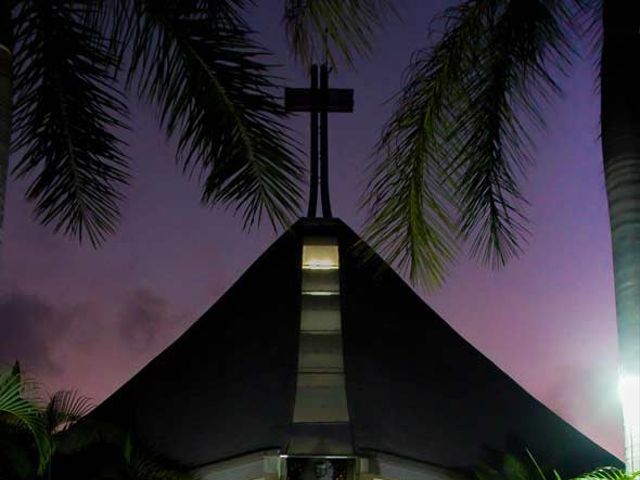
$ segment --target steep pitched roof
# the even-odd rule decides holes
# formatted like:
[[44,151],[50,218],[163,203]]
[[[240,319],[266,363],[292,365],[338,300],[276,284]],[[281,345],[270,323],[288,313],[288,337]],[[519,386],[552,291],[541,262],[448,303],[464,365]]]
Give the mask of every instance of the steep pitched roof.
[[565,477],[602,465],[620,465],[619,461],[545,407],[459,335],[417,296],[391,268],[364,245],[353,231],[339,220],[323,221],[301,220],[277,240],[247,271],[221,299],[168,348],[95,410],[95,416],[133,424],[143,439],[160,452],[189,466],[198,466],[259,450],[285,449],[292,429],[300,319],[302,238],[327,235],[339,238],[342,326],[347,399],[354,452],[386,453],[452,468],[465,468],[479,464],[486,449],[504,450],[516,444],[528,447],[540,461],[555,467]]
[[198,466],[220,459],[262,449],[277,448],[284,444],[291,419],[295,391],[297,336],[299,326],[300,278],[299,260],[301,252],[300,242],[292,232],[287,232],[268,249],[220,299],[177,340],[97,408],[94,415],[99,418],[132,425],[138,434],[157,451],[190,466]]

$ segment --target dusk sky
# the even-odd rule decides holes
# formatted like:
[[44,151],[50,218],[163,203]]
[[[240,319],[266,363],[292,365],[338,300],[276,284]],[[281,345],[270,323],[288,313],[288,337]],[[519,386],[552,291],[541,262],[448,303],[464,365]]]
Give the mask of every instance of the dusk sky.
[[[49,391],[74,388],[99,403],[170,343],[219,298],[277,236],[267,224],[250,233],[243,232],[241,220],[221,210],[200,206],[198,184],[182,175],[174,160],[175,144],[165,139],[153,107],[131,100],[132,130],[125,134],[135,176],[128,190],[120,230],[100,251],[57,236],[34,222],[31,207],[23,200],[24,182],[10,182],[0,276],[0,363],[19,359],[32,376],[43,381]],[[522,257],[496,272],[461,258],[443,289],[420,295],[462,335],[542,402],[614,454],[623,456],[622,429],[616,405],[616,336],[611,248],[598,128],[599,108],[591,59],[575,64],[568,79],[562,81],[565,97],[545,109],[546,131],[533,134],[539,148],[525,184],[533,236]],[[429,45],[429,22],[435,14],[454,1],[400,0],[402,21],[390,18],[377,40],[373,57],[358,62],[356,70],[341,69],[331,80],[333,86],[355,88],[355,112],[330,117],[330,161],[333,212],[358,232],[365,215],[356,208],[366,179],[365,171],[373,146],[392,105],[387,101],[402,85],[402,74],[414,49]],[[281,20],[281,0],[258,0],[248,19],[263,43],[275,52],[275,61],[285,66],[279,72],[292,87],[306,84],[304,73],[288,56]],[[307,151],[307,118],[301,117],[290,122]]]

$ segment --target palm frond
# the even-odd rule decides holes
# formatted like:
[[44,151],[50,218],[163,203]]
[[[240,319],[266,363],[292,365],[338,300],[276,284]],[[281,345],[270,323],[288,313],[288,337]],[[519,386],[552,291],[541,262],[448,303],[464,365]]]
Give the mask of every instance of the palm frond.
[[17,363],[11,369],[5,368],[0,368],[0,421],[13,420],[17,422],[17,426],[21,427],[31,432],[39,454],[39,472],[43,471],[50,456],[51,448],[41,414],[41,410],[31,399],[27,398],[26,391],[29,386],[29,381],[24,378]]
[[[518,253],[528,234],[523,208],[526,204],[519,186],[532,151],[528,128],[543,125],[539,111],[540,103],[559,93],[559,88],[551,74],[564,71],[574,52],[567,37],[572,13],[565,2],[533,0],[470,0],[445,11],[441,19],[445,29],[442,37],[432,48],[419,51],[410,65],[403,90],[398,97],[393,114],[382,134],[373,176],[364,198],[373,198],[368,227],[376,241],[395,251],[429,281],[434,275],[423,268],[434,261],[439,269],[450,260],[455,251],[451,239],[456,236],[469,241],[472,255],[493,266],[499,266]],[[395,204],[402,204],[405,211],[412,209],[411,196],[401,194],[406,185],[422,185],[430,208],[422,211],[422,218],[396,224],[384,212]],[[428,244],[419,249],[413,244],[423,242],[417,234],[420,223],[427,224],[438,233],[447,249],[440,252]],[[386,186],[385,179],[396,187]]]
[[326,54],[328,63],[335,67],[341,58],[349,65],[353,65],[355,56],[367,56],[372,51],[372,41],[376,31],[382,27],[383,20],[390,14],[397,14],[391,0],[285,0],[284,26],[293,56],[307,66],[315,61],[319,62]]
[[52,435],[66,430],[81,419],[93,408],[89,398],[81,395],[74,391],[65,391],[55,392],[50,398],[45,408],[44,414],[48,430]]
[[269,66],[261,60],[268,54],[252,42],[249,30],[239,16],[240,1],[209,2],[205,1],[183,2],[174,0],[152,1],[141,0],[133,3],[138,21],[132,31],[132,61],[130,80],[136,81],[139,93],[160,108],[162,122],[169,134],[178,137],[178,159],[187,172],[197,171],[203,183],[203,204],[220,204],[241,213],[246,229],[259,223],[265,213],[274,227],[287,224],[298,211],[301,198],[300,182],[303,170],[291,138],[283,123],[285,112],[273,92],[276,85]]
[[69,428],[56,432],[55,437],[56,452],[67,455],[71,455],[85,452],[94,446],[102,444],[114,446],[115,445],[120,446],[124,441],[126,434],[119,426],[111,423],[97,420],[93,418],[82,415],[82,418],[77,419]]
[[636,480],[640,479],[640,471],[632,472],[626,472],[625,470],[613,467],[603,467],[582,475],[573,480]]
[[40,416],[40,411],[34,403],[25,397],[24,393],[25,389],[25,385],[21,374],[18,367],[13,367],[12,369],[4,368],[0,370],[0,413],[11,416],[19,421],[22,425],[31,430],[39,428]]
[[458,231],[453,216],[456,206],[452,194],[453,186],[448,175],[446,158],[451,155],[448,132],[452,121],[451,102],[459,93],[459,79],[469,64],[467,47],[468,39],[479,29],[489,3],[466,4],[447,11],[447,29],[442,39],[432,48],[421,50],[414,55],[406,73],[405,86],[397,97],[393,114],[383,131],[372,166],[372,175],[361,201],[369,213],[364,236],[386,259],[408,273],[412,279],[430,287],[439,285],[444,279],[447,267],[457,253],[456,242]]
[[575,0],[579,14],[576,19],[576,26],[577,34],[586,40],[588,50],[587,54],[598,73],[596,77],[595,91],[600,95],[600,76],[602,56],[603,36],[604,32],[603,25],[603,4],[602,0]]
[[471,241],[471,253],[493,267],[504,265],[510,258],[520,253],[521,246],[528,236],[523,208],[526,203],[521,192],[520,181],[529,162],[532,145],[528,130],[545,125],[539,112],[540,104],[561,92],[552,74],[563,72],[574,53],[568,38],[572,14],[564,1],[546,2],[538,0],[496,2],[484,18],[482,30],[470,41],[469,70],[461,79],[463,95],[453,104],[456,111],[452,139],[457,149],[457,155],[452,164],[452,171],[458,173],[462,230],[465,237]]
[[87,21],[96,1],[78,1],[64,2],[37,1],[20,3],[16,13],[15,87],[14,137],[12,147],[22,155],[13,172],[18,176],[32,178],[27,194],[28,199],[34,202],[36,215],[40,222],[81,240],[86,236],[94,247],[100,245],[108,235],[114,232],[120,214],[121,188],[128,181],[128,166],[115,131],[124,127],[126,111],[119,92],[113,86],[115,58],[108,50],[107,42]]
[[369,189],[375,192],[375,198],[362,198],[362,205],[369,209],[368,224],[364,232],[365,239],[388,261],[394,264],[401,271],[407,273],[412,280],[421,283],[428,288],[438,285],[444,280],[447,265],[455,255],[454,228],[445,204],[449,203],[447,191],[437,180],[441,173],[435,173],[439,166],[425,158],[434,150],[424,150],[411,152],[411,160],[400,159],[397,153],[388,156],[386,162],[377,164]]

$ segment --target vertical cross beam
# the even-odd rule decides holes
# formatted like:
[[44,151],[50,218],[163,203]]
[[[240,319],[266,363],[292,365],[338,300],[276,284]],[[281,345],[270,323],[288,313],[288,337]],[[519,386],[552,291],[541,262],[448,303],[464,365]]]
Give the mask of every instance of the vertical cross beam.
[[[310,169],[309,202],[307,214],[308,218],[316,218],[318,187],[318,112],[315,103],[312,99],[310,111],[310,130],[311,134],[310,143]],[[311,65],[311,87],[310,95],[313,100],[318,94],[318,65]]]
[[321,103],[322,107],[320,113],[320,188],[322,209],[324,218],[330,218],[332,217],[329,193],[328,146],[328,108],[329,103],[328,74],[327,64],[323,64],[320,69],[320,87]]

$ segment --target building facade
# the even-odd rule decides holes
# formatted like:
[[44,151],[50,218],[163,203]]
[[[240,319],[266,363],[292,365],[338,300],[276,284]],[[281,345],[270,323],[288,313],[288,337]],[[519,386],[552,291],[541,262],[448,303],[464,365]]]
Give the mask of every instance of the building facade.
[[531,452],[541,464],[557,469],[563,479],[606,465],[620,466],[621,462],[545,407],[452,329],[418,295],[344,223],[336,219],[304,219],[283,234],[210,309],[177,340],[95,410],[93,417],[127,424],[151,449],[193,470],[204,480],[451,480],[466,477],[493,452]]

